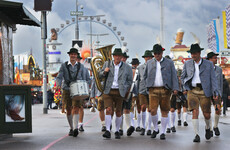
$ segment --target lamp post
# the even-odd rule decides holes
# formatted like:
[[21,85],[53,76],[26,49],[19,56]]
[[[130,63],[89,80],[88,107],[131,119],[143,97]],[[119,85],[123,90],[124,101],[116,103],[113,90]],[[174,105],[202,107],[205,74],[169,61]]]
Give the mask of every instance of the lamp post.
[[43,52],[43,114],[47,114],[48,113],[47,108],[47,78],[46,63],[46,41],[47,37],[46,28],[47,28],[46,23],[46,11],[42,11],[41,14],[41,23],[42,21],[41,31],[42,35],[41,33]]
[[[83,15],[83,11],[77,11],[79,10],[78,7],[79,5],[78,0],[76,0],[76,11],[71,11],[70,14],[72,16],[76,16],[76,20],[75,33],[75,39],[79,40],[79,23],[78,25],[79,16],[82,16]],[[82,10],[83,8],[82,4],[81,6],[80,6]]]

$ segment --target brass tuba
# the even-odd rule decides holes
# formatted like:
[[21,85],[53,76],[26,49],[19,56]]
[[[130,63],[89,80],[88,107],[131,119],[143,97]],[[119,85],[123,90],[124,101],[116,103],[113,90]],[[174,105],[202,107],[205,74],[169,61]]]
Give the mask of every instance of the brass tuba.
[[112,60],[112,51],[111,53],[112,47],[116,44],[110,44],[112,45],[108,45],[97,49],[96,50],[100,52],[102,56],[94,56],[91,61],[91,66],[92,70],[95,80],[96,85],[99,91],[102,92],[104,91],[104,79],[100,79],[99,76],[99,72],[102,68],[105,62],[109,60]]

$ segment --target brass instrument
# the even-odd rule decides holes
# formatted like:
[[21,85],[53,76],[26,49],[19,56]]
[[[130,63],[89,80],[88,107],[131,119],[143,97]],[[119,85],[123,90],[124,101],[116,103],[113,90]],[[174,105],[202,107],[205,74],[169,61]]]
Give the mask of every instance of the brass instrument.
[[102,68],[105,62],[109,60],[112,60],[112,51],[111,53],[112,47],[116,44],[110,44],[112,45],[108,45],[97,49],[96,50],[100,52],[102,56],[94,56],[91,61],[91,66],[92,70],[95,80],[96,85],[99,91],[102,92],[104,91],[104,80],[106,79],[100,79],[99,76],[99,72]]
[[95,98],[91,99],[92,107],[90,108],[90,112],[96,112],[95,108],[96,106],[95,99],[93,99]]

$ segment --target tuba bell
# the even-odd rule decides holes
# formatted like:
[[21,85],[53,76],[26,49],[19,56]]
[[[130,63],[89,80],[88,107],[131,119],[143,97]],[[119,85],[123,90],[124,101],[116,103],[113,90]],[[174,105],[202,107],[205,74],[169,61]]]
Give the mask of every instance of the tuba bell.
[[100,52],[102,56],[94,56],[91,61],[91,66],[92,70],[95,80],[96,85],[98,89],[101,93],[104,91],[104,79],[100,79],[99,76],[99,72],[102,68],[105,62],[109,60],[112,60],[112,51],[111,53],[112,47],[116,44],[110,44],[112,45],[108,45],[97,49],[96,50]]

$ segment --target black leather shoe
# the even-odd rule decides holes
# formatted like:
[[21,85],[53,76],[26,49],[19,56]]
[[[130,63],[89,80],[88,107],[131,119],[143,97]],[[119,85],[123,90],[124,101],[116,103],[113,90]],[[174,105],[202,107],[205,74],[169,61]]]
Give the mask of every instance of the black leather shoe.
[[219,136],[220,135],[220,131],[219,131],[218,127],[212,129],[214,130],[216,136]]
[[206,129],[205,136],[208,141],[211,137],[211,133],[210,129]]
[[79,128],[80,133],[81,132],[84,132],[84,129],[82,124]]
[[102,126],[102,127],[101,131],[104,132],[106,131],[106,126]]
[[70,136],[73,136],[73,130],[71,128],[68,135]]
[[185,120],[184,125],[184,126],[188,126],[188,124]]
[[213,131],[211,129],[210,132],[211,137],[213,137]]
[[147,130],[147,135],[150,136],[151,134],[151,130]]
[[143,128],[142,127],[140,135],[145,135],[145,129]]
[[156,138],[156,136],[159,132],[159,130],[157,131],[154,130],[151,136],[151,138]]
[[174,125],[171,129],[173,131],[171,132],[176,132],[176,129]]
[[77,137],[78,135],[78,129],[74,129],[73,132],[73,137]]
[[123,136],[123,130],[120,129],[119,132],[120,136]]
[[200,142],[200,136],[198,135],[196,135],[193,141],[194,142]]
[[171,133],[171,129],[169,128],[167,128],[166,133]]
[[140,126],[139,128],[138,126],[136,129],[136,132],[140,132],[141,130]]
[[181,126],[181,120],[178,120],[178,126]]
[[164,133],[160,135],[160,139],[163,140],[167,139],[166,138]]
[[120,139],[120,134],[117,130],[115,133],[115,139]]
[[135,130],[136,129],[132,126],[130,126],[127,131],[127,136],[131,136],[132,134]]
[[111,138],[111,133],[109,131],[105,131],[105,134],[104,132],[103,137],[107,138]]

